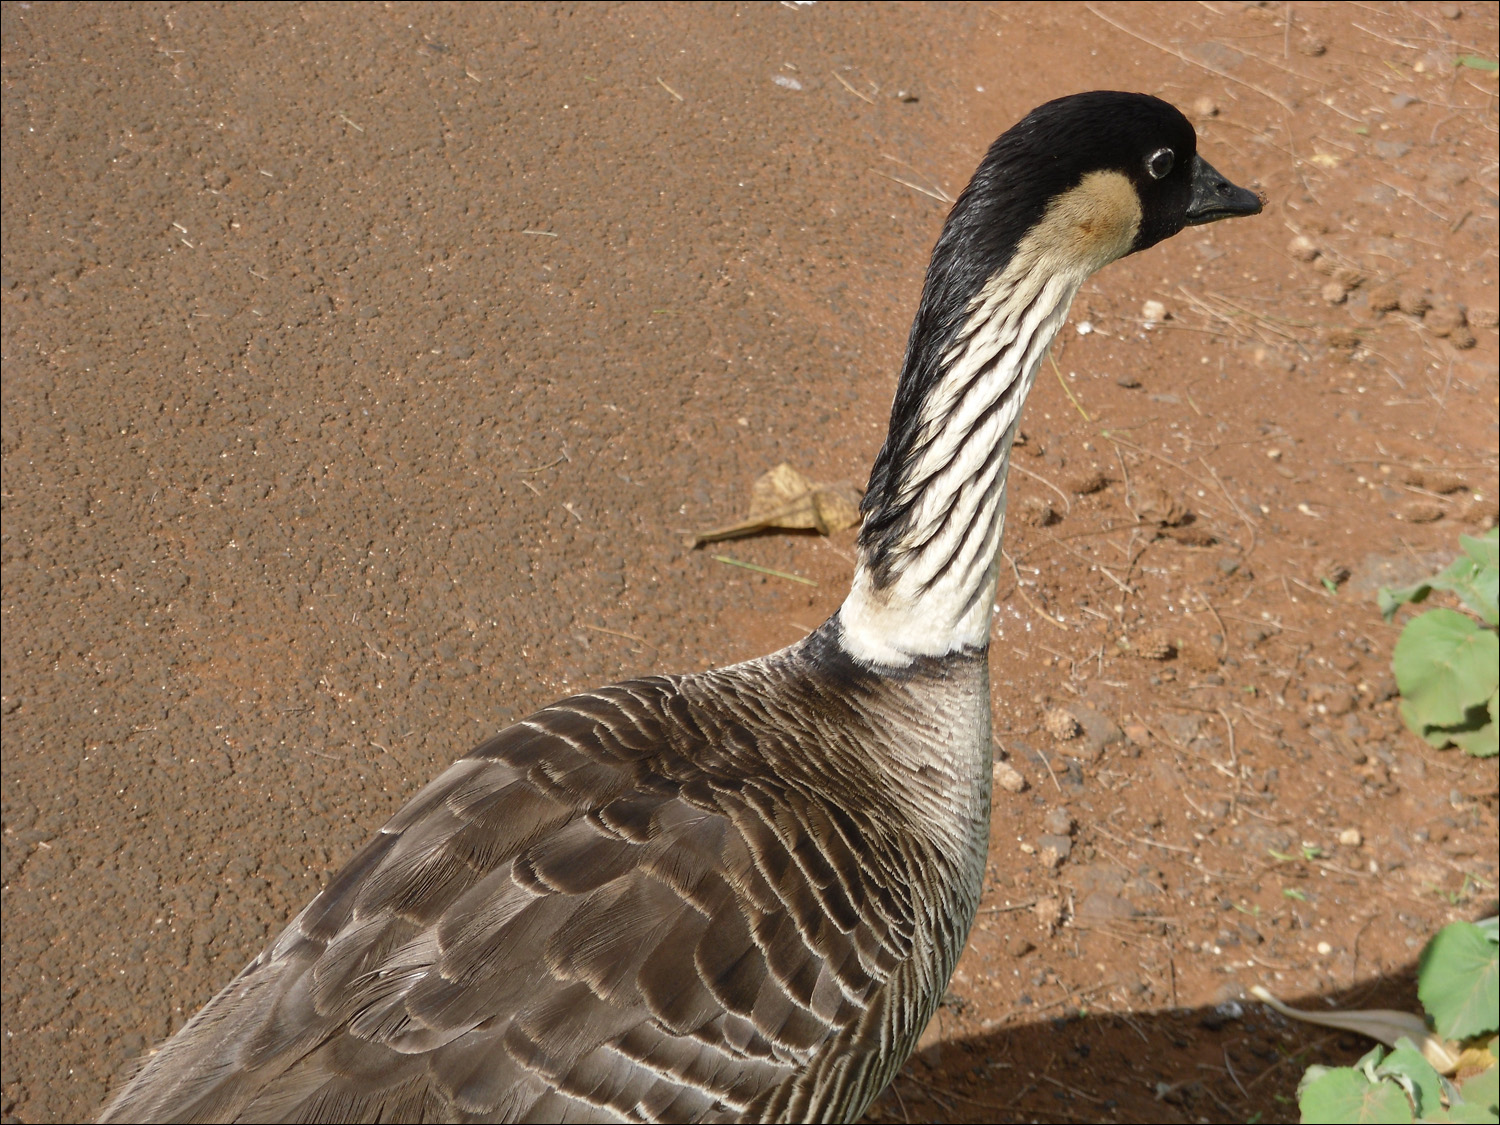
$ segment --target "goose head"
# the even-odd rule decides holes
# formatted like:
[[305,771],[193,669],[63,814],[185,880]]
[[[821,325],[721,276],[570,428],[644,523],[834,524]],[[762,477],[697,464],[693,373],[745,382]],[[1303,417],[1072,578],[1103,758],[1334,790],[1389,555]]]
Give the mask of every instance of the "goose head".
[[988,635],[988,594],[1003,526],[1006,465],[1022,403],[1081,283],[1106,264],[1154,245],[1185,228],[1261,211],[1260,198],[1226,179],[1199,155],[1193,125],[1169,103],[1145,94],[1099,91],[1059,98],[1034,110],[995,141],[954,205],[935,246],[895,395],[887,438],[875,462],[863,504],[859,567],[841,618],[850,649],[873,663],[982,647]]
[[931,334],[920,315],[946,312],[959,319],[968,312],[973,296],[994,276],[1016,267],[1083,278],[1119,258],[1148,248],[1188,227],[1261,212],[1262,202],[1254,193],[1231,183],[1197,153],[1197,138],[1191,122],[1171,104],[1150,95],[1097,90],[1061,98],[1039,106],[994,142],[951,212],[934,252],[913,337]]

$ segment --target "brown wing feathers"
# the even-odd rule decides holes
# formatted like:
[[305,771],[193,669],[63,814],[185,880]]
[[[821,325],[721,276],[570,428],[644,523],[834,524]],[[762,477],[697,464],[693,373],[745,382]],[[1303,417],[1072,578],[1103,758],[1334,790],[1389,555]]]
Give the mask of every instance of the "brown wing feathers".
[[735,776],[735,764],[764,759],[767,737],[751,700],[732,700],[717,725],[685,699],[677,681],[646,680],[569,700],[508,729],[442,774],[393,817],[279,938],[148,1064],[149,1086],[128,1086],[106,1112],[105,1121],[162,1117],[216,1120],[378,1120],[690,1120],[738,1113],[794,1081],[828,1040],[852,1029],[911,946],[912,905],[887,887],[875,888],[860,855],[871,833],[799,786]]

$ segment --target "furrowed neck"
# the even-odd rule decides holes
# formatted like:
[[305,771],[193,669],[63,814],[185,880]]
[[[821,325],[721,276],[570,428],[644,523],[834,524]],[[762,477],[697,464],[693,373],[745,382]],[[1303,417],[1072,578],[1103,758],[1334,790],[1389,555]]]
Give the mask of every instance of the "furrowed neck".
[[[891,447],[899,425],[911,431],[902,435],[902,454],[881,467],[881,511],[867,515],[870,534],[862,535],[853,587],[840,611],[843,645],[855,656],[874,664],[905,665],[913,658],[983,648],[988,641],[1005,513],[1009,458],[1021,409],[1041,362],[1088,270],[1046,268],[1031,255],[1019,254],[969,302],[969,311],[943,348],[922,396],[905,404],[909,417],[893,417]],[[923,361],[910,346],[904,380],[915,376],[911,364]]]

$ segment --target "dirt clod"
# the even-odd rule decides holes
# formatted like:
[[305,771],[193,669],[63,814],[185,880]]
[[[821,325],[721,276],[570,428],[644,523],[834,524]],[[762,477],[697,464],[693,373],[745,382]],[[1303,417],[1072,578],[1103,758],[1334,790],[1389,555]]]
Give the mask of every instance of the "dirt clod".
[[1447,512],[1447,508],[1439,502],[1418,499],[1404,502],[1395,507],[1391,513],[1396,519],[1415,524],[1429,523],[1441,520]]
[[1398,304],[1400,311],[1413,316],[1423,316],[1432,306],[1431,296],[1424,290],[1413,288],[1405,288],[1399,293]]
[[1042,718],[1043,727],[1054,740],[1064,742],[1078,738],[1082,731],[1082,726],[1071,712],[1062,709],[1054,708],[1046,711]]
[[1080,495],[1090,495],[1106,488],[1110,482],[1108,475],[1096,468],[1089,468],[1073,473],[1067,478],[1066,485],[1071,492]]
[[1133,638],[1130,647],[1131,652],[1140,659],[1154,661],[1164,661],[1174,659],[1178,653],[1178,645],[1168,634],[1158,630],[1153,630]]
[[1463,310],[1451,305],[1435,305],[1426,311],[1423,317],[1423,325],[1436,336],[1448,337],[1461,328],[1466,327],[1467,323]]
[[1288,254],[1295,259],[1302,262],[1311,262],[1318,257],[1321,252],[1316,242],[1311,238],[1305,235],[1300,234],[1293,237],[1287,247]]

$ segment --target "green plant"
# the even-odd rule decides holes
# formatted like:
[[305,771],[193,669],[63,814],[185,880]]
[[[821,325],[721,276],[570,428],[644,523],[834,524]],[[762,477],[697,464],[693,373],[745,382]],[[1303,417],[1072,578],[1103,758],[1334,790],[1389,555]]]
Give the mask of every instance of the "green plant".
[[[1496,1034],[1500,1024],[1500,920],[1492,918],[1478,924],[1460,922],[1444,927],[1425,947],[1418,963],[1418,993],[1433,1030],[1425,1035],[1417,1018],[1389,1012],[1321,1014],[1312,1021],[1362,1031],[1391,1045],[1376,1047],[1351,1067],[1309,1066],[1297,1090],[1303,1123],[1406,1122],[1494,1122],[1500,1119],[1500,1068],[1497,1064]],[[1471,1072],[1454,1082],[1442,1072]],[[1276,1007],[1301,1019],[1312,1015]],[[1420,1047],[1413,1039],[1403,1024],[1422,1041]]]
[[1402,604],[1421,604],[1435,589],[1453,594],[1480,619],[1442,607],[1416,616],[1407,623],[1395,647],[1392,664],[1401,698],[1400,713],[1407,726],[1434,747],[1456,744],[1471,756],[1490,757],[1500,751],[1497,735],[1500,720],[1500,638],[1496,638],[1500,616],[1500,529],[1493,529],[1481,538],[1460,536],[1462,554],[1441,573],[1405,588],[1379,590],[1377,603],[1388,621]]

